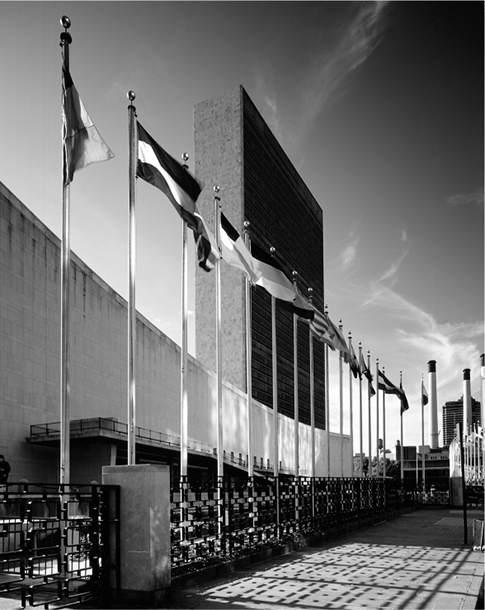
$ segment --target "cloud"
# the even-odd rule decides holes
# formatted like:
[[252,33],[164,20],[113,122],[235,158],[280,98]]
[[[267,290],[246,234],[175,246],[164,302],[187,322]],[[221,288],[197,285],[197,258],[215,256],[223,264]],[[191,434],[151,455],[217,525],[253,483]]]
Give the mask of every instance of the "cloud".
[[451,196],[446,199],[446,203],[450,208],[454,208],[459,207],[465,205],[473,205],[482,210],[484,206],[484,192],[483,187],[475,192],[463,194],[459,194]]
[[340,257],[341,269],[346,270],[350,269],[354,264],[357,258],[358,247],[360,240],[360,236],[352,234],[351,237],[351,241],[344,249]]
[[301,115],[300,134],[304,135],[327,102],[339,89],[347,77],[362,64],[366,61],[379,44],[385,27],[384,15],[387,2],[365,2],[360,4],[348,22],[341,27],[341,34],[337,42],[332,48],[321,53],[316,58],[312,69],[302,90],[303,111]]

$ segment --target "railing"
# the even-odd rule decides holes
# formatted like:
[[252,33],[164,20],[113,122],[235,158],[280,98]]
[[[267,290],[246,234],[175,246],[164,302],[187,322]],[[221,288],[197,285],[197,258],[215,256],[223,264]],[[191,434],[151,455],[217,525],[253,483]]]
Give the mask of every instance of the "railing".
[[173,484],[171,496],[172,572],[174,576],[185,571],[197,570],[207,565],[240,556],[316,533],[322,533],[353,523],[365,520],[374,515],[397,510],[416,503],[416,490],[403,490],[400,482],[391,479],[284,477],[275,478],[254,477],[248,478],[223,477],[215,481],[192,483],[184,479],[182,484]]
[[115,486],[88,485],[84,486],[19,483],[0,484],[0,592],[19,595],[22,607],[42,605],[47,608],[50,603],[66,600],[70,603],[91,598],[98,598],[112,589],[119,590],[119,488]]

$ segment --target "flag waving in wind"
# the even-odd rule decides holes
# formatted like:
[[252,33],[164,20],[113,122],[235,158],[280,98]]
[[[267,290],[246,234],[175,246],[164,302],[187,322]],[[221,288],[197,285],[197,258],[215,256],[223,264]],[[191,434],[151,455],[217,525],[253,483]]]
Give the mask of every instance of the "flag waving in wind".
[[63,157],[63,185],[66,186],[72,182],[75,171],[83,168],[92,163],[108,160],[114,157],[114,153],[109,148],[97,130],[88,113],[74,85],[70,74],[64,63],[63,68],[62,123]]
[[199,266],[205,270],[210,271],[219,255],[214,239],[210,233],[196,205],[196,201],[201,191],[201,186],[193,176],[178,162],[174,159],[151,137],[137,121],[138,149],[137,176],[161,190],[168,198],[186,224],[192,229],[197,248]]
[[256,283],[262,274],[256,269],[256,262],[252,256],[243,239],[222,212],[221,214],[221,224],[220,237],[222,258],[231,266],[239,269],[244,272],[252,283]]
[[409,407],[406,395],[402,387],[399,388],[390,382],[386,376],[379,369],[378,374],[378,389],[383,390],[387,394],[392,394],[396,395],[400,398],[401,402],[401,412],[406,411]]

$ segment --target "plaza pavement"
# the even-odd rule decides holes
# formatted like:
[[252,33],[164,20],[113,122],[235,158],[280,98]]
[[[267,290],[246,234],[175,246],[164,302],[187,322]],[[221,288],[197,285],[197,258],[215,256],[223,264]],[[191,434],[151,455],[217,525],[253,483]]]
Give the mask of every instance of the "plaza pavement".
[[173,609],[219,609],[300,610],[313,609],[356,610],[378,608],[412,610],[475,610],[480,589],[483,584],[483,552],[473,550],[472,517],[483,519],[483,511],[468,511],[468,544],[464,546],[464,525],[462,511],[445,509],[423,508],[397,518],[313,547],[307,547],[293,553],[264,562],[213,580],[173,591],[171,600],[163,607]]

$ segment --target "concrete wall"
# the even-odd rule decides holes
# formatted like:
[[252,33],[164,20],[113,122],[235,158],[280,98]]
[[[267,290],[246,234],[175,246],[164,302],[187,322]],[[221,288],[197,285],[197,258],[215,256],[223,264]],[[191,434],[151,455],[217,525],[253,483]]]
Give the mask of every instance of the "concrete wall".
[[[12,467],[10,480],[55,481],[58,477],[58,449],[30,445],[25,440],[30,434],[30,425],[59,422],[60,333],[60,241],[0,182],[0,450]],[[113,289],[73,254],[71,272],[71,358],[70,362],[71,418],[110,417],[126,423],[127,385],[127,304]],[[179,437],[180,348],[144,317],[137,315],[137,426]],[[214,374],[190,356],[188,368],[189,438],[216,447],[216,379]],[[224,385],[225,432],[225,451],[247,456],[245,395],[229,384]],[[272,411],[254,401],[254,452],[258,459],[272,459]],[[293,421],[280,415],[281,458],[284,466],[291,467]],[[113,458],[111,447],[94,449],[91,444],[87,451],[97,474],[102,463],[112,464]],[[301,471],[310,469],[307,459],[308,427],[301,426]],[[75,451],[72,456],[72,480],[90,465]],[[317,436],[318,460],[325,459],[325,432],[319,431]]]

